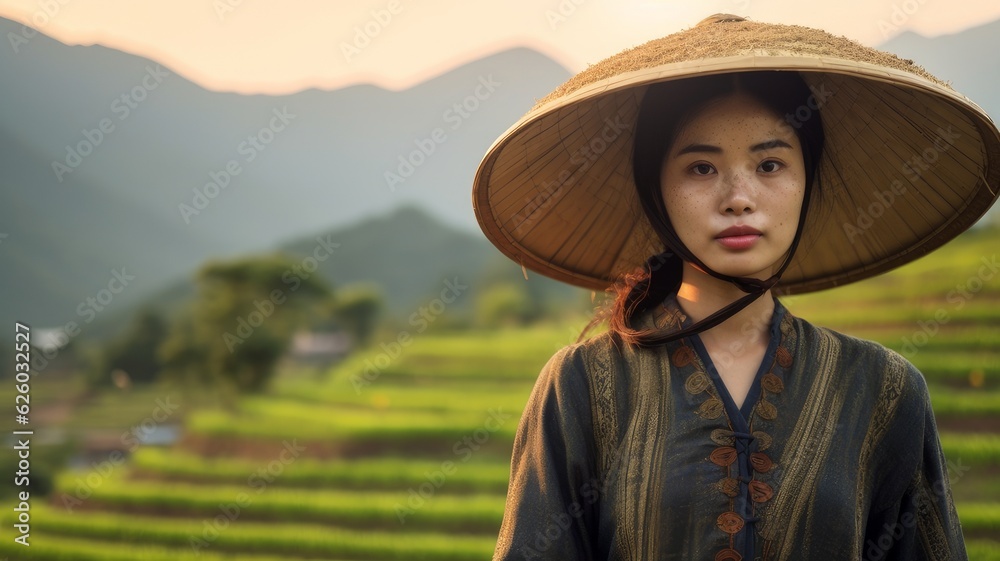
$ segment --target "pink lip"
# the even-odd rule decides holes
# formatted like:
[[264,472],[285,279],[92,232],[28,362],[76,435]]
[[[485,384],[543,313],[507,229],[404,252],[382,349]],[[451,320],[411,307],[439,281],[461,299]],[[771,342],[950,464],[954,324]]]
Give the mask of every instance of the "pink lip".
[[748,226],[734,226],[724,230],[716,236],[717,241],[723,246],[731,249],[742,250],[750,248],[763,235],[760,231]]

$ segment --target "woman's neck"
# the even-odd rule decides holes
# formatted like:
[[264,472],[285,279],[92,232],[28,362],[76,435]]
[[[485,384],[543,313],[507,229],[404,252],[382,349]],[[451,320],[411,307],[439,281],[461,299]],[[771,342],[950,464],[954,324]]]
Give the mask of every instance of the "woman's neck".
[[[769,340],[769,334],[771,319],[774,312],[774,302],[770,290],[744,308],[720,324],[699,334],[705,344],[711,346],[747,346],[766,345]],[[682,281],[677,293],[677,299],[680,306],[693,322],[697,323],[747,294],[735,285],[707,274],[686,262],[683,271]]]

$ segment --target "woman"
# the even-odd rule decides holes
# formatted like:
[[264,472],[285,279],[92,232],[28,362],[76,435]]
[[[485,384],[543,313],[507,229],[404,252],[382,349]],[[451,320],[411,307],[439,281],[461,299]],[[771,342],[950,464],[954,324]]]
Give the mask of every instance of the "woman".
[[1000,133],[978,108],[908,62],[805,27],[757,24],[732,16],[713,16],[696,27],[623,53],[595,65],[543,100],[490,149],[476,178],[476,214],[492,242],[523,266],[593,289],[620,279],[607,333],[562,349],[544,367],[523,415],[514,446],[510,487],[495,559],[762,559],[967,559],[924,377],[901,356],[879,345],[822,329],[789,314],[771,292],[806,292],[865,278],[903,264],[955,237],[981,216],[997,197]]

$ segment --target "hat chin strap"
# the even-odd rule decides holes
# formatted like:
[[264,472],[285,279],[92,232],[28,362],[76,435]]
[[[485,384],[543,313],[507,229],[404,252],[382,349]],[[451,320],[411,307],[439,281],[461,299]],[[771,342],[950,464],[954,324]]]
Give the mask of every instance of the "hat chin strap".
[[[707,266],[684,246],[674,230],[669,219],[665,220],[666,246],[675,248],[678,256],[693,263],[710,275],[733,284],[747,294],[691,326],[649,341],[651,345],[662,344],[710,329],[727,320],[771,289],[778,281],[790,262],[798,246],[805,223],[812,188],[806,187],[804,194],[797,229],[789,249],[777,272],[765,280],[747,277],[733,277],[716,272]],[[647,263],[647,267],[652,271],[651,266],[653,261],[660,258],[654,255]],[[667,217],[664,209],[663,216]]]

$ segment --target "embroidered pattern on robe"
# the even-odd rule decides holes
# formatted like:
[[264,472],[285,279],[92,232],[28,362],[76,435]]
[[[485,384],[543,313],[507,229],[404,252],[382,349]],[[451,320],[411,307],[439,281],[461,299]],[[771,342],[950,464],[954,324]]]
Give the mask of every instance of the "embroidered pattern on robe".
[[[560,350],[544,366],[523,413],[514,444],[506,509],[493,559],[724,561],[846,560],[968,560],[925,380],[919,371],[898,354],[880,345],[814,326],[790,314],[776,299],[770,344],[744,403],[737,409],[697,335],[652,350],[619,345],[606,333]],[[664,327],[664,322],[690,325],[674,298],[668,298],[659,319],[647,311],[636,327]]]

